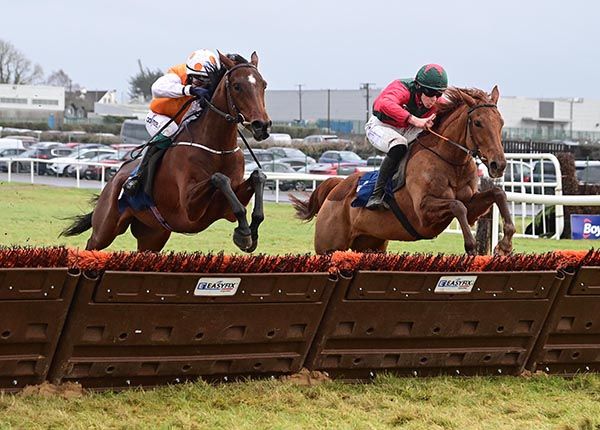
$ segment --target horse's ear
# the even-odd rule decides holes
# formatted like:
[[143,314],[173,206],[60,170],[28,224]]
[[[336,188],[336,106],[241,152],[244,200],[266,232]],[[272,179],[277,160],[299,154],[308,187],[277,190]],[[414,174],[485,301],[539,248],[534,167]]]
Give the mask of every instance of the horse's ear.
[[496,105],[499,98],[499,91],[497,85],[495,85],[492,90],[491,93],[491,101]]
[[256,67],[258,67],[258,56],[255,50],[251,55],[251,64],[252,64]]
[[231,69],[235,64],[233,61],[219,51],[216,52],[218,52],[220,61],[223,66],[227,69]]

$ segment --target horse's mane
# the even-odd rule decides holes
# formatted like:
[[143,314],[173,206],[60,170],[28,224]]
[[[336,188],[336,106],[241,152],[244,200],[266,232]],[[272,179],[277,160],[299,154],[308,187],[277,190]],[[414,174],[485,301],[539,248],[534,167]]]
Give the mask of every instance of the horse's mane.
[[[208,65],[207,68],[208,78],[210,83],[208,89],[210,93],[210,97],[212,97],[217,88],[227,71],[228,70],[224,67],[217,68],[216,65]],[[245,58],[238,54],[227,54],[227,57],[231,60],[236,64],[244,64],[249,62]]]
[[450,87],[445,91],[443,99],[437,103],[437,117],[441,120],[447,117],[459,107],[466,104],[463,95],[469,96],[479,103],[491,103],[491,98],[489,94],[482,90],[475,88],[464,88]]

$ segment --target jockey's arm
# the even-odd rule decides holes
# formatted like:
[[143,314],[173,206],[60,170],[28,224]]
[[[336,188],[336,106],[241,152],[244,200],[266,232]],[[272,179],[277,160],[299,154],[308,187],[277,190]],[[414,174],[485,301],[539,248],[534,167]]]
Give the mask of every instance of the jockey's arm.
[[378,97],[376,109],[380,111],[392,119],[396,122],[395,126],[404,127],[408,126],[410,123],[408,122],[411,115],[403,106],[409,102],[410,98],[410,91],[401,83],[396,81],[386,87],[380,96]]
[[158,98],[177,98],[185,96],[190,96],[190,91],[191,85],[181,85],[181,78],[177,74],[171,73],[167,73],[155,81],[151,88],[153,97]]

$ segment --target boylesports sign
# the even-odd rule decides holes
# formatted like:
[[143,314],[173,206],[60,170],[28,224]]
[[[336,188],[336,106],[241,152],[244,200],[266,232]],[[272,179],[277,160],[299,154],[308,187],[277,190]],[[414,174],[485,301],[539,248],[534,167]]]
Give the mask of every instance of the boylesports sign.
[[600,239],[600,215],[571,215],[570,219],[571,221],[571,235],[572,239],[585,239],[596,240]]

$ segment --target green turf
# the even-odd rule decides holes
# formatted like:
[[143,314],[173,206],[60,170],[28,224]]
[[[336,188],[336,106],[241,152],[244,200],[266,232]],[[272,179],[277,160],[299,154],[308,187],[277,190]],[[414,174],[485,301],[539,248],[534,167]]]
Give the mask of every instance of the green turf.
[[[29,245],[36,246],[65,245],[84,248],[90,232],[74,237],[59,237],[59,232],[70,223],[65,218],[90,211],[91,207],[88,203],[93,194],[92,191],[0,182],[0,243],[4,245]],[[303,223],[295,219],[293,210],[289,204],[265,203],[265,221],[261,227],[259,246],[256,252],[271,254],[304,253],[312,251],[314,223]],[[240,252],[233,243],[231,238],[235,224],[220,220],[205,231],[194,235],[173,234],[165,247],[166,251],[224,251],[228,253]],[[463,253],[462,236],[455,234],[442,234],[437,239],[414,242],[391,242],[389,249],[392,252]],[[583,241],[539,239],[535,240],[516,238],[514,242],[514,252],[545,252],[557,249],[589,249],[592,245],[593,241]],[[136,250],[136,244],[130,233],[126,232],[115,240],[109,250]]]
[[[299,387],[276,381],[259,381],[212,386],[201,382],[145,391],[137,389],[121,393],[88,393],[82,397],[70,399],[0,394],[0,429],[58,428],[91,429],[117,428],[122,429],[174,428],[205,429],[221,428],[232,429],[306,429],[310,428],[373,429],[397,428],[416,429],[600,429],[600,375],[583,375],[571,380],[540,375],[528,380],[524,377],[472,378],[429,378],[425,379],[378,377],[373,384],[355,385],[333,382],[313,387]],[[88,234],[73,238],[58,238],[58,233],[69,223],[62,218],[89,211],[90,191],[39,186],[0,183],[0,233],[3,245],[64,245],[84,247]],[[289,205],[267,204],[259,251],[266,253],[303,253],[311,251],[313,226],[297,222]],[[188,236],[175,234],[167,245],[167,250],[237,252],[230,240],[234,225],[222,220],[200,234]],[[410,243],[392,243],[390,251],[462,253],[462,239],[459,235],[445,234],[435,240]],[[516,252],[544,252],[556,249],[588,249],[593,242],[516,239]],[[117,240],[110,249],[135,250],[135,241],[127,232]]]

